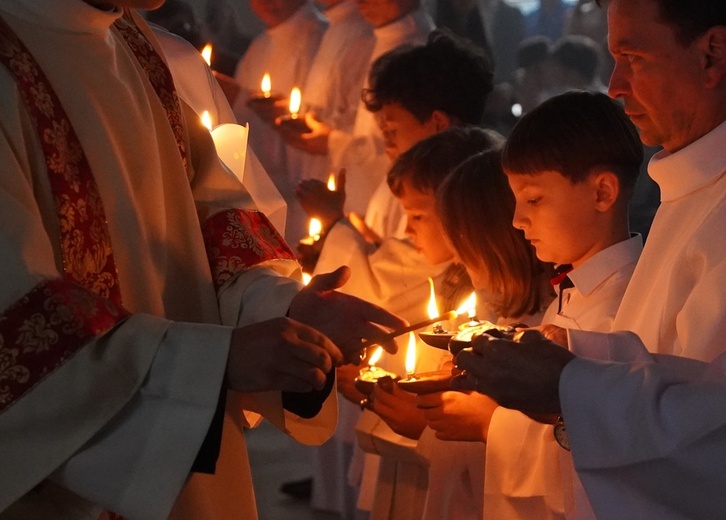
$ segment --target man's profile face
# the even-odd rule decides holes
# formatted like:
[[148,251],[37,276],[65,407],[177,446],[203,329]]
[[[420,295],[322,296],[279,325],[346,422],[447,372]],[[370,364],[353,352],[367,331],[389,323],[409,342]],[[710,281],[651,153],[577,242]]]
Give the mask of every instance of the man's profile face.
[[661,145],[669,151],[676,151],[701,136],[693,134],[694,106],[703,91],[699,55],[695,43],[686,47],[678,41],[675,29],[661,22],[657,0],[612,0],[608,6],[608,46],[615,60],[615,67],[610,80],[609,91],[610,96],[624,100],[626,113],[640,131],[641,139],[646,145]]

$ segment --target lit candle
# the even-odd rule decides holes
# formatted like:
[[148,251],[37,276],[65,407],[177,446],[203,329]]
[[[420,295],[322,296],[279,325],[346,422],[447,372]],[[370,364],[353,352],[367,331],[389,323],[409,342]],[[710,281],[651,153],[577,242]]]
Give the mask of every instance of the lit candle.
[[313,238],[314,242],[320,239],[320,235],[322,232],[322,225],[320,220],[316,218],[311,218],[309,228],[309,236]]
[[308,236],[300,239],[299,243],[305,246],[311,246],[320,240],[322,232],[322,224],[320,220],[316,218],[311,218],[309,225],[309,229]]
[[201,52],[201,54],[208,66],[211,66],[212,46],[209,42],[204,47]]
[[265,73],[263,76],[261,83],[261,90],[265,98],[269,98],[271,95],[271,79],[269,74]]
[[412,379],[414,378],[416,363],[416,335],[412,332],[409,333],[409,337],[406,355],[405,366],[407,379]]
[[208,111],[206,110],[202,113],[201,120],[202,124],[209,130],[211,131],[212,129],[212,122],[211,117]]
[[327,183],[327,187],[329,191],[336,191],[336,181],[334,173],[331,172],[328,179]]
[[292,119],[296,119],[300,110],[301,104],[301,92],[299,88],[295,87],[291,90],[289,105],[290,116]]
[[456,309],[457,314],[461,315],[466,313],[471,323],[472,322],[477,322],[476,315],[476,306],[477,302],[476,297],[476,293],[472,292],[470,296],[462,303],[460,307]]
[[302,276],[303,283],[306,287],[308,285],[312,278],[313,277],[309,274],[304,272],[303,271]]
[[[430,289],[430,295],[427,307],[427,312],[430,319],[433,319],[439,316],[439,312],[436,300],[434,288],[434,283],[432,278],[428,278]],[[439,321],[433,324],[433,333],[440,333],[444,331]]]
[[376,364],[380,358],[382,354],[383,350],[383,348],[379,346],[374,351],[369,358],[367,363],[370,369],[375,370],[377,369]]

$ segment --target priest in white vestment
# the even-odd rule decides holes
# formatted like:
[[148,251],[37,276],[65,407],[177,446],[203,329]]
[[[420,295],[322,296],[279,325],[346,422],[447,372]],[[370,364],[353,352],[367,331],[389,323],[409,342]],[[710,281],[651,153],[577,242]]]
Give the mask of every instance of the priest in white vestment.
[[[336,347],[310,329],[286,319],[257,323],[275,316],[295,316],[312,303],[296,281],[286,277],[299,269],[292,254],[238,182],[218,163],[209,134],[186,103],[180,103],[151,31],[138,16],[120,11],[121,2],[101,9],[81,0],[11,1],[0,6],[3,66],[0,72],[3,171],[0,182],[3,246],[1,315],[2,355],[9,363],[3,371],[0,507],[9,517],[30,518],[95,518],[102,506],[131,518],[166,518],[204,441],[218,408],[224,378],[232,389],[249,390],[320,387],[325,365],[339,358]],[[255,395],[249,408],[272,411],[271,420],[287,431],[297,430],[298,419],[282,411],[279,391]],[[255,518],[254,504],[243,445],[236,446],[243,470],[236,511]],[[278,360],[293,378],[271,374],[277,364],[258,354],[286,344],[299,346]],[[334,427],[334,416],[323,411],[320,424],[303,435],[309,441],[323,438]],[[249,240],[244,259],[225,256],[241,239]],[[236,240],[220,240],[224,229],[241,233]],[[304,351],[314,355],[307,365],[293,360]]]

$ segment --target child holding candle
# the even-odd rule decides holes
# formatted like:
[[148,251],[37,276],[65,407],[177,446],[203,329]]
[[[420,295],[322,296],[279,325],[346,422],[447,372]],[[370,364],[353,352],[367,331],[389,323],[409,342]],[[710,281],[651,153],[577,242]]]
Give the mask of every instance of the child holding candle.
[[[369,264],[375,275],[375,281],[389,291],[398,293],[400,299],[408,304],[410,321],[419,321],[426,316],[429,288],[427,280],[409,276],[401,277],[402,270],[390,266],[426,262],[440,270],[433,280],[439,294],[438,311],[457,309],[473,289],[461,266],[452,264],[453,254],[444,240],[442,229],[435,211],[436,190],[443,180],[460,162],[482,150],[500,146],[503,140],[497,133],[477,128],[452,128],[427,139],[399,157],[389,173],[391,189],[406,211],[408,218],[407,231],[416,248],[402,247],[401,240],[387,238],[375,254],[386,255]],[[388,449],[381,452],[380,466],[374,479],[364,479],[361,493],[373,495],[371,519],[420,519],[423,510],[428,471],[416,453],[416,440],[425,426],[423,413],[416,408],[414,396],[400,389],[395,384],[387,391],[378,387],[374,389],[370,411],[365,411],[357,428],[359,436],[377,436]],[[450,357],[449,353],[418,342],[416,372],[436,371]],[[403,376],[406,372],[405,363],[406,348],[402,341],[399,355],[383,357],[378,366]],[[356,402],[363,396],[343,394]],[[339,370],[339,388],[344,387],[343,376]],[[418,160],[423,153],[426,160]]]
[[[637,132],[620,107],[602,93],[570,92],[549,100],[527,115],[516,125],[503,151],[503,166],[514,195],[509,194],[510,217],[536,249],[539,259],[573,267],[569,272],[553,279],[559,294],[546,313],[542,324],[552,323],[571,328],[608,331],[641,251],[642,243],[639,236],[631,237],[628,229],[627,206],[636,181],[643,155]],[[515,411],[491,406],[480,414],[480,423],[485,425],[486,455],[483,504],[483,518],[595,518],[574,474],[569,453],[558,446],[551,426],[538,423]],[[477,220],[454,218],[465,205],[462,193],[491,193],[491,183],[483,183],[478,191],[471,186],[457,186],[457,178],[454,174],[441,193],[440,205],[446,230],[457,252],[470,270],[474,281],[496,279],[496,270],[478,269],[492,235],[463,224]],[[426,408],[431,425],[439,430],[439,437],[456,436],[455,420],[462,416],[451,410],[445,394],[436,400],[433,396],[420,396],[419,405]],[[477,199],[476,208],[488,208],[493,201]],[[490,222],[483,213],[478,220]],[[476,176],[476,167],[468,175]]]
[[[478,300],[477,315],[495,323],[508,324],[516,322],[539,323],[544,309],[551,299],[551,288],[548,282],[551,268],[539,260],[521,232],[512,227],[511,220],[514,214],[514,200],[500,165],[500,149],[493,149],[469,158],[449,175],[437,192],[437,211],[447,238],[460,262],[466,266],[475,287],[483,297]],[[484,462],[488,422],[497,403],[480,394],[446,391],[419,396],[416,401],[424,414],[428,426],[419,439],[417,450],[429,463],[429,484],[423,518],[433,520],[481,518],[484,483]],[[420,161],[427,161],[423,151]]]

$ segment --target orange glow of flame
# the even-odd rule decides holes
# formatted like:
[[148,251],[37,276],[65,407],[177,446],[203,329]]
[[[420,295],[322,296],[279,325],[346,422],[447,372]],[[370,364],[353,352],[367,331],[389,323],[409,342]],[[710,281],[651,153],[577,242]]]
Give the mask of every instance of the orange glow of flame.
[[262,79],[261,84],[261,90],[263,93],[264,97],[269,97],[271,93],[271,79],[269,74],[265,73]]
[[475,292],[472,292],[470,296],[462,303],[460,307],[456,309],[457,316],[466,313],[471,320],[476,316],[476,307],[477,301]]
[[405,366],[406,372],[409,377],[415,373],[416,359],[416,337],[414,333],[410,331],[409,336],[408,345],[406,355]]
[[290,96],[289,109],[291,116],[296,117],[300,109],[301,105],[301,93],[299,88],[294,87],[291,92]]
[[204,47],[201,52],[201,54],[208,66],[211,66],[212,46],[209,42]]
[[212,123],[211,118],[209,113],[206,109],[202,114],[201,118],[202,124],[211,131],[212,129]]
[[381,356],[383,351],[382,347],[378,346],[376,349],[370,356],[368,360],[368,363],[369,367],[372,367],[377,363]]
[[327,187],[329,191],[336,191],[336,181],[334,173],[330,173],[327,183]]
[[302,276],[303,283],[306,287],[308,285],[312,278],[313,277],[309,274],[304,272],[303,271]]
[[309,226],[309,236],[314,238],[315,240],[319,239],[322,232],[322,225],[319,219],[315,218],[311,218]]
[[430,287],[430,295],[428,304],[427,308],[427,312],[430,319],[436,318],[439,314],[434,289],[434,283],[432,278],[428,278],[429,283]]

